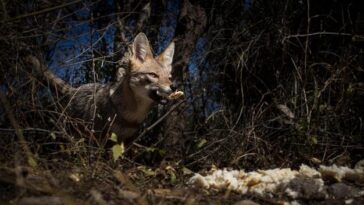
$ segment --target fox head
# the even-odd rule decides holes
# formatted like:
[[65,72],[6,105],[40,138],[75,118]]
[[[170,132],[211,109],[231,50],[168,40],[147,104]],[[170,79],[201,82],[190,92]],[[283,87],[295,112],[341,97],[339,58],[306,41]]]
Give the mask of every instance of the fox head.
[[129,83],[131,88],[136,96],[152,101],[163,104],[167,103],[167,98],[173,91],[173,85],[171,77],[172,63],[174,52],[175,47],[174,42],[170,43],[168,47],[158,56],[154,57],[148,40],[144,33],[139,33],[135,38],[133,43],[131,46],[130,71],[130,79]]

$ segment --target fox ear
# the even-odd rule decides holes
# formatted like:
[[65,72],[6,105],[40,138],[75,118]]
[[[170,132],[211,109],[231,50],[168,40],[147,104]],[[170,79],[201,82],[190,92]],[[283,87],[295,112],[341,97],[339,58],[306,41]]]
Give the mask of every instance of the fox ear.
[[173,59],[174,52],[175,48],[175,43],[173,42],[171,42],[168,47],[164,50],[162,54],[160,54],[158,58],[160,61],[162,63],[168,67],[171,67]]
[[150,47],[149,42],[145,34],[144,33],[140,33],[135,37],[132,48],[133,53],[133,57],[134,57],[142,62],[144,62],[145,61],[147,57],[152,57],[153,55]]

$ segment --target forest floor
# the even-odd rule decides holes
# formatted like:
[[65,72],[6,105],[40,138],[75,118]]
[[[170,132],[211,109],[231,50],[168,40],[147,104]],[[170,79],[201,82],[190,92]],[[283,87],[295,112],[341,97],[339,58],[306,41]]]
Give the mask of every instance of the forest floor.
[[279,205],[318,204],[322,205],[343,204],[364,205],[364,194],[354,197],[347,193],[354,189],[363,192],[363,184],[345,183],[346,187],[338,192],[345,192],[337,198],[329,197],[323,198],[289,199],[281,193],[263,197],[255,194],[243,194],[225,189],[205,189],[192,186],[188,182],[194,173],[181,165],[162,162],[158,168],[127,162],[119,163],[107,162],[103,158],[90,163],[86,160],[81,160],[77,163],[58,159],[53,159],[48,161],[40,161],[35,168],[18,166],[14,169],[9,165],[2,165],[0,169],[0,204],[41,205],[48,204],[61,205],[91,204],[100,205],[127,204],[140,204],[144,205],[153,204],[226,204],[245,205],[268,204]]

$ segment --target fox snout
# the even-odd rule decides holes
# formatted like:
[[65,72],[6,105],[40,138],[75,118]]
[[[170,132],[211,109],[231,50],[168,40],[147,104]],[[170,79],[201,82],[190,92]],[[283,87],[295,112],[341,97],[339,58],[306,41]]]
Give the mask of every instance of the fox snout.
[[169,86],[161,86],[156,89],[151,91],[149,95],[150,98],[157,102],[161,104],[166,104],[169,100],[168,101],[168,96],[173,92],[172,88]]
[[157,94],[162,96],[164,97],[168,97],[173,91],[173,89],[169,86],[163,86],[165,87],[161,87],[157,90]]

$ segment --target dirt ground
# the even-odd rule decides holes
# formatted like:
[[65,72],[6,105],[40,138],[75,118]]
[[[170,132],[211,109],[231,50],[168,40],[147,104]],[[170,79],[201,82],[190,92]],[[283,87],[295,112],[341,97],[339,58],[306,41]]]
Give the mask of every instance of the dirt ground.
[[[84,204],[106,205],[121,204],[140,204],[144,205],[153,204],[233,204],[237,205],[272,204],[276,205],[295,204],[313,204],[317,205],[350,204],[356,205],[364,204],[364,197],[350,198],[345,198],[345,193],[343,198],[309,199],[299,199],[295,200],[289,199],[279,194],[264,197],[250,194],[246,195],[242,195],[233,191],[225,190],[207,190],[191,186],[187,182],[194,173],[190,170],[175,163],[161,162],[159,167],[150,167],[140,164],[129,162],[125,159],[115,162],[100,159],[93,161],[79,161],[78,163],[57,159],[53,159],[48,161],[39,161],[37,167],[32,168],[20,166],[14,166],[17,168],[10,168],[10,165],[0,167],[0,204],[17,204],[24,205],[37,204],[41,205],[46,204],[63,204],[67,205]],[[364,190],[363,186],[357,188]]]

